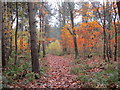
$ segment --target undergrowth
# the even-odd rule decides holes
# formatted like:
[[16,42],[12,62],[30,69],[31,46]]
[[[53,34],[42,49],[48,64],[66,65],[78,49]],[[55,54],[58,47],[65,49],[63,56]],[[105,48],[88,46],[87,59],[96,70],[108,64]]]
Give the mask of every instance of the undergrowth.
[[[8,61],[9,61],[6,68],[5,66],[3,69],[3,76],[2,74],[3,82],[3,88],[6,88],[10,86],[8,85],[16,84],[20,83],[19,82],[23,84],[28,84],[30,82],[35,81],[33,80],[38,79],[43,75],[44,75],[46,70],[48,69],[46,65],[46,63],[43,57],[40,61],[41,65],[39,72],[40,73],[36,73],[32,72],[31,64],[31,60],[30,62],[27,55],[26,57],[21,57],[23,58],[19,57],[18,60],[20,61],[17,61],[17,65],[14,65],[13,60],[14,60],[11,56]],[[25,60],[26,62],[26,63],[24,62]],[[10,64],[11,63],[13,64]]]
[[120,81],[118,79],[120,78],[119,75],[120,70],[118,68],[118,64],[113,62],[105,62],[101,61],[100,63],[94,62],[91,64],[87,64],[86,61],[82,61],[79,59],[78,59],[74,61],[74,67],[71,68],[70,73],[73,74],[77,75],[77,79],[76,77],[75,80],[82,82],[82,87],[86,87],[99,88],[108,88],[110,89],[113,88],[111,89],[115,88],[113,89],[120,87]]

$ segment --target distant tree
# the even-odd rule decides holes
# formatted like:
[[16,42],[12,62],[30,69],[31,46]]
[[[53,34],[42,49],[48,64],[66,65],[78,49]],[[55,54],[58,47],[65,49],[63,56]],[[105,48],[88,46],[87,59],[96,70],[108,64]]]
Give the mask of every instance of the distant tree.
[[[45,19],[46,14],[45,7],[45,2],[40,2],[42,3],[38,6],[40,6],[39,13],[39,19],[40,23],[39,21],[40,30],[39,37],[40,41],[39,39],[38,50],[39,53],[42,49],[43,55],[44,58],[46,54],[45,45],[45,41],[46,31],[45,24],[46,26]],[[43,46],[42,47],[42,48],[39,47]]]
[[82,22],[86,22],[87,24],[88,21],[88,17],[87,19],[88,15],[87,17],[88,8],[90,7],[85,6],[89,4],[88,2],[83,2],[81,3],[82,5]]
[[[45,47],[45,13],[44,14],[42,11],[42,46],[43,56],[44,58],[46,54]],[[45,12],[45,8],[44,9],[45,5],[45,2],[42,2],[42,10]]]
[[[59,4],[59,17],[60,21],[59,19],[60,23],[60,28],[61,30],[62,26],[63,28],[66,23],[67,18],[65,18],[69,16],[70,15],[66,12],[68,11],[67,8],[67,3],[66,2],[62,2],[62,3],[61,7]],[[67,49],[66,39],[64,42],[64,43],[63,47],[64,45],[63,49],[64,53],[67,53],[68,49],[67,51],[68,47]]]

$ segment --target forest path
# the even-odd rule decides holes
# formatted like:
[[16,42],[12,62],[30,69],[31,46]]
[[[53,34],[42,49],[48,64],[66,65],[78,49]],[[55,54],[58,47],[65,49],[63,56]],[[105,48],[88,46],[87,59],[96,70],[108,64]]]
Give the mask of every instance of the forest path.
[[74,59],[72,55],[71,57],[70,55],[66,58],[63,56],[56,56],[48,54],[46,57],[46,59],[48,62],[49,69],[47,73],[47,77],[44,77],[45,82],[47,82],[44,87],[57,88],[72,88],[77,87],[79,86],[75,84],[78,84],[74,81],[75,75],[71,75],[70,73],[70,69],[72,65],[72,64],[69,63],[73,62]]

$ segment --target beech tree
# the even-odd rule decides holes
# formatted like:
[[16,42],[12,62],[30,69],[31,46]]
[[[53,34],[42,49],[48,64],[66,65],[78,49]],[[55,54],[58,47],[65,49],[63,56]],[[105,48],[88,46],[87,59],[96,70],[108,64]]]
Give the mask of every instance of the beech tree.
[[32,71],[36,73],[39,72],[39,64],[38,53],[38,49],[37,46],[38,48],[36,40],[37,39],[36,36],[37,36],[36,33],[36,25],[35,14],[34,3],[30,2],[28,4],[29,20],[30,32],[31,48],[31,52],[32,64]]

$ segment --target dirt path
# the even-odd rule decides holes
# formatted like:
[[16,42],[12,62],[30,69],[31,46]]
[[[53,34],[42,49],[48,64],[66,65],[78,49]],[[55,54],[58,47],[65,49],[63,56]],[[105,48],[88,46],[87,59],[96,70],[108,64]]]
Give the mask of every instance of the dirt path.
[[44,77],[46,84],[45,83],[44,87],[57,88],[72,88],[77,87],[76,84],[78,83],[74,82],[73,78],[74,80],[75,76],[70,74],[70,72],[71,64],[69,64],[73,61],[73,57],[71,56],[70,56],[67,58],[66,58],[63,56],[57,56],[51,55],[47,55],[46,60],[48,61],[48,65],[50,68],[48,72],[47,73],[47,77]]
[[[73,56],[70,56],[69,54],[69,56],[65,58],[64,56],[57,56],[48,54],[45,59],[46,61],[47,59],[47,65],[49,68],[48,72],[43,76],[39,79],[34,80],[33,82],[29,82],[29,83],[25,85],[25,84],[21,86],[21,83],[19,86],[23,88],[78,88],[82,86],[77,84],[79,84],[79,82],[77,82],[73,79],[77,76],[74,75],[71,75],[70,72],[70,70],[72,66],[72,64],[69,64],[74,60]],[[16,87],[18,87],[18,85],[14,86],[11,86],[15,88]],[[23,83],[25,82],[21,81],[19,82],[23,82]]]

